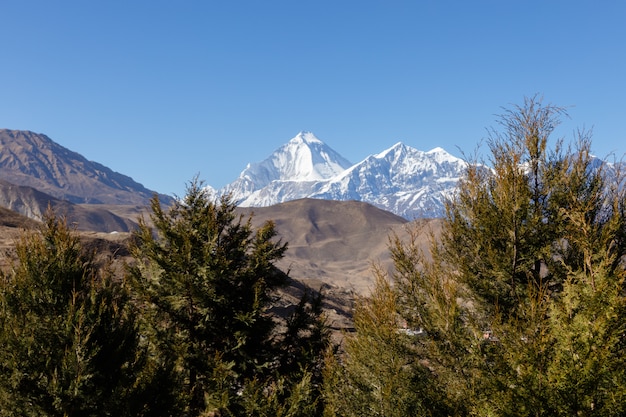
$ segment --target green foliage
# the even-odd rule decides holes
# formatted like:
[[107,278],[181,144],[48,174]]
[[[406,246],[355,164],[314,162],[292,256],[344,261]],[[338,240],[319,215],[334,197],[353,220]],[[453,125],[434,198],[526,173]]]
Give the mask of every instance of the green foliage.
[[[188,415],[200,415],[205,412],[218,412],[224,415],[245,415],[250,411],[248,395],[257,397],[261,391],[287,402],[303,390],[302,383],[309,384],[323,352],[327,336],[318,300],[303,301],[287,324],[287,334],[281,338],[277,333],[276,322],[268,313],[272,295],[276,289],[287,283],[287,276],[273,264],[283,256],[287,245],[275,240],[276,232],[271,221],[254,230],[250,220],[236,214],[234,204],[226,197],[215,203],[195,179],[188,188],[186,196],[167,211],[162,208],[158,199],[153,198],[151,219],[155,233],[143,219],[140,223],[133,252],[137,262],[130,270],[143,309],[146,331],[154,352],[162,364],[174,364],[172,382],[179,385],[181,403]],[[269,398],[266,407],[274,404]]]
[[345,343],[345,355],[341,362],[329,360],[325,377],[325,393],[327,400],[326,416],[399,416],[416,415],[418,411],[424,411],[426,405],[421,396],[420,373],[424,371],[423,365],[413,363],[407,332],[403,334],[396,312],[396,297],[379,270],[377,275],[377,285],[372,297],[359,303],[354,313],[355,337],[347,337]]
[[[396,304],[394,317],[412,329],[422,329],[425,333],[408,341],[399,361],[404,364],[401,369],[419,381],[418,400],[406,399],[414,405],[429,404],[419,412],[424,415],[549,416],[595,415],[616,416],[626,413],[626,369],[624,365],[626,342],[625,275],[626,227],[624,183],[619,172],[615,183],[591,157],[589,136],[579,131],[575,147],[564,148],[559,141],[550,151],[549,138],[565,111],[560,108],[544,104],[533,98],[505,113],[500,120],[502,130],[493,130],[488,144],[491,153],[490,168],[473,160],[454,198],[449,203],[440,239],[431,238],[430,254],[421,253],[414,229],[408,239],[392,238],[391,253],[395,266],[392,278]],[[387,362],[383,353],[372,350],[371,346],[390,346],[397,337],[391,330],[379,340],[348,352],[343,371],[350,374],[358,364],[372,370]],[[350,383],[346,389],[371,409],[376,400],[367,397],[372,385],[382,373],[363,376],[363,383]],[[364,324],[350,344],[361,343],[381,327],[388,328],[392,316],[383,316]],[[390,291],[378,286],[367,307]],[[381,355],[379,360],[361,356],[361,350]]]
[[242,409],[239,415],[254,417],[274,416],[279,417],[306,417],[319,415],[319,399],[309,373],[305,372],[296,382],[290,382],[280,375],[276,380],[264,381],[253,380],[248,383],[242,393]]
[[[481,386],[475,383],[479,376],[476,366],[476,358],[481,348],[480,339],[482,335],[475,330],[468,327],[468,322],[473,319],[467,314],[467,305],[461,300],[467,295],[465,289],[459,282],[457,273],[447,269],[444,259],[445,253],[433,244],[430,257],[423,253],[419,240],[424,226],[416,225],[408,231],[408,240],[401,239],[397,236],[392,236],[390,249],[395,268],[392,278],[397,303],[396,312],[408,328],[420,330],[422,334],[409,340],[412,348],[410,352],[413,363],[426,366],[427,372],[420,372],[422,389],[420,394],[427,407],[423,415],[467,415],[471,402],[480,394]],[[435,237],[431,234],[431,242],[435,243]]]
[[311,373],[310,378],[313,384],[319,385],[322,381],[323,364],[320,359],[323,353],[328,348],[330,337],[330,330],[325,321],[322,308],[323,296],[321,292],[316,295],[309,289],[305,289],[303,296],[293,312],[286,320],[286,329],[278,341],[278,345],[281,352],[278,371],[280,375],[289,376],[297,375],[301,377],[300,372],[304,369]]
[[128,292],[123,283],[114,282],[108,268],[98,269],[89,255],[84,253],[77,236],[49,211],[41,231],[25,233],[16,246],[17,260],[8,272],[1,275],[0,301],[0,415],[48,415],[52,416],[99,415],[146,415],[150,413],[149,384],[144,369],[146,358],[141,348]]

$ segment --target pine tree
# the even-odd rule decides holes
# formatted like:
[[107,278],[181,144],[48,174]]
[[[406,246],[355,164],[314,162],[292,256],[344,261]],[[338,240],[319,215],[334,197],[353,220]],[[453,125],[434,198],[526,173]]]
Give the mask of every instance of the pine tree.
[[[624,188],[613,187],[601,168],[594,166],[590,151],[590,139],[580,131],[574,148],[564,148],[558,141],[553,152],[548,151],[548,138],[558,124],[562,109],[529,98],[524,105],[507,112],[501,119],[502,132],[494,131],[490,141],[492,171],[473,163],[455,201],[450,204],[440,249],[436,249],[435,265],[440,277],[454,277],[463,286],[465,305],[461,305],[462,326],[443,339],[446,344],[459,335],[464,341],[470,378],[463,377],[469,384],[473,397],[464,399],[478,413],[502,415],[619,415],[626,381],[622,369],[624,308],[623,278],[624,270],[621,260],[626,250],[624,239]],[[471,341],[482,330],[487,332],[480,345]],[[607,368],[598,367],[600,357]],[[446,307],[459,303],[448,301]]]
[[[304,312],[298,320],[298,326],[288,326],[293,337],[281,338],[276,333],[276,323],[267,311],[275,290],[287,283],[288,276],[275,266],[287,248],[287,244],[275,240],[276,234],[273,222],[267,222],[256,230],[252,226],[251,219],[235,214],[235,206],[226,196],[214,203],[196,178],[188,187],[185,197],[167,211],[162,208],[158,199],[153,198],[151,219],[156,234],[145,220],[141,220],[133,252],[137,262],[130,270],[138,293],[155,352],[161,357],[161,363],[173,363],[181,389],[181,401],[189,415],[199,415],[207,410],[240,415],[247,414],[245,394],[257,392],[253,387],[264,386],[279,396],[291,397],[290,387],[296,387],[311,374],[303,371],[322,356],[323,348],[316,354],[313,340],[296,354],[289,346],[294,347],[317,329],[312,323],[322,319],[317,312]],[[299,357],[295,362],[289,363],[287,355]],[[290,375],[275,375],[287,369],[291,371]],[[325,337],[323,333],[316,333],[320,340]],[[282,387],[272,391],[269,386]],[[276,341],[286,340],[282,345]]]
[[116,282],[108,268],[98,268],[91,255],[84,252],[77,235],[70,230],[63,219],[58,219],[49,210],[40,231],[24,233],[16,246],[17,260],[8,272],[1,275],[0,294],[0,415],[47,415],[51,416],[150,415],[149,380],[145,379],[145,355],[140,345],[129,294],[123,283]]
[[[558,140],[551,149],[549,139],[565,110],[541,103],[537,98],[530,98],[523,105],[506,111],[499,121],[501,129],[493,129],[488,143],[491,156],[488,165],[472,160],[455,196],[448,204],[441,237],[431,237],[430,254],[422,254],[415,229],[407,241],[394,236],[390,249],[395,268],[391,278],[396,299],[398,320],[424,333],[411,341],[405,360],[421,379],[420,403],[428,402],[434,415],[536,416],[625,415],[626,374],[624,365],[626,328],[624,280],[626,245],[626,198],[621,175],[616,180],[590,155],[591,143],[587,132],[578,132],[574,145],[566,147]],[[365,334],[385,322],[376,321],[368,326]],[[351,386],[362,395],[363,387]],[[379,288],[371,299],[381,296]]]

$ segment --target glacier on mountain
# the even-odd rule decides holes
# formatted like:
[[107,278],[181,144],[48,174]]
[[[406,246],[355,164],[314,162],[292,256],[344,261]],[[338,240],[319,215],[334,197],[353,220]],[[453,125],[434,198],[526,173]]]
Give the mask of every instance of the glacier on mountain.
[[443,217],[445,200],[452,196],[459,180],[465,171],[466,165],[464,161],[447,153],[444,149],[438,147],[426,152],[415,149],[400,142],[385,151],[370,156],[355,165],[351,163],[309,132],[301,132],[262,162],[249,164],[235,181],[219,191],[219,195],[230,194],[237,204],[245,207],[266,206],[301,198],[364,201],[409,219],[424,217]]

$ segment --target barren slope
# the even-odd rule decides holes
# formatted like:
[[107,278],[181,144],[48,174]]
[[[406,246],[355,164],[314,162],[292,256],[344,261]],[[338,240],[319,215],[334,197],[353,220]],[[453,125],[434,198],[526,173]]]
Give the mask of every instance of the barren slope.
[[[301,199],[272,206],[240,209],[246,213],[253,213],[254,225],[267,220],[273,220],[280,237],[289,244],[285,258],[281,261],[280,266],[290,271],[290,276],[313,287],[326,284],[349,292],[353,291],[362,295],[368,293],[374,282],[371,268],[373,263],[379,263],[387,270],[391,265],[387,239],[392,232],[406,238],[406,227],[411,224],[405,219],[366,203],[352,201],[346,202],[309,199]],[[429,226],[424,229],[422,239],[426,243],[426,230],[431,226],[437,228],[440,220],[424,220]]]

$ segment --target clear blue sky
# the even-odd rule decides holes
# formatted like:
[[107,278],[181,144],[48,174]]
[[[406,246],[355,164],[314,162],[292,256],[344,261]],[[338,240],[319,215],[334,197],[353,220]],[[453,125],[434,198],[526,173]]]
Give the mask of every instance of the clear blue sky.
[[158,192],[183,194],[186,183],[196,174],[216,188],[234,180],[248,162],[259,162],[302,130],[309,130],[353,163],[400,141],[424,151],[440,145],[460,157],[459,148],[470,154],[504,107],[538,93],[549,103],[569,107],[570,120],[563,124],[563,135],[569,135],[575,127],[594,127],[593,152],[601,156],[614,152],[620,157],[626,152],[626,1],[465,1],[418,0],[408,1],[326,0],[314,1],[107,0],[95,1],[5,0],[0,6],[0,127],[44,133],[62,145],[129,176]]

